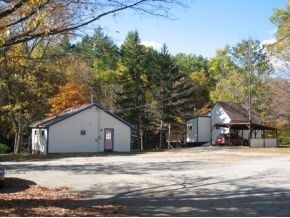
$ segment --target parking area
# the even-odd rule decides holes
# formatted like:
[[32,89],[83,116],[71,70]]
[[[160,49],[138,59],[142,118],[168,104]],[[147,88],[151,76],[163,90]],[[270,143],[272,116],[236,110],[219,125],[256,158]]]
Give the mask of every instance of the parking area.
[[206,147],[204,148],[197,148],[181,149],[173,151],[127,154],[113,154],[101,156],[60,158],[42,161],[6,162],[2,163],[7,171],[7,177],[15,177],[32,181],[40,185],[51,187],[70,186],[72,192],[84,194],[87,198],[86,204],[102,204],[108,202],[116,202],[121,204],[128,213],[138,216],[290,216],[290,154],[272,153],[242,152],[238,149],[219,147]]

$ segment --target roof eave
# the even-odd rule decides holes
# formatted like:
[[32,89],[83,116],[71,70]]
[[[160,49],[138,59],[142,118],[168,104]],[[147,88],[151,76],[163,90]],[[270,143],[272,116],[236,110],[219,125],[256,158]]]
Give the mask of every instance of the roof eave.
[[61,118],[57,120],[53,120],[49,121],[44,125],[40,125],[40,124],[33,125],[33,124],[28,127],[33,128],[47,128],[66,119],[92,107],[95,106],[100,109],[117,119],[123,123],[131,128],[133,128],[133,125],[125,121],[116,115],[109,111],[104,108],[96,103],[92,103],[85,107],[66,116],[64,116]]

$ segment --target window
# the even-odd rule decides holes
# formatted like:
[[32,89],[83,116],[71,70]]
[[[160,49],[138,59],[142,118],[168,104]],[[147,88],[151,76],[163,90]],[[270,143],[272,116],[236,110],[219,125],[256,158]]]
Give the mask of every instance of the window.
[[192,130],[192,126],[189,126],[189,130],[191,131]]
[[82,135],[86,135],[86,131],[85,130],[81,130],[80,134]]
[[41,130],[41,136],[44,136],[44,132],[45,134],[44,130]]
[[34,135],[37,135],[37,130],[35,130],[34,133]]
[[111,138],[111,132],[106,132],[105,137],[106,139],[110,140]]

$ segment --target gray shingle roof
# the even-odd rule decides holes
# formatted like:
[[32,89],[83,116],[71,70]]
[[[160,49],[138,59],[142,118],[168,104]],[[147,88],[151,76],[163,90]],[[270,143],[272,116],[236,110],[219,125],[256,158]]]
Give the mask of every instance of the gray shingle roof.
[[76,106],[66,109],[58,114],[54,116],[46,118],[42,120],[36,122],[29,125],[29,127],[34,128],[46,128],[52,125],[70,117],[83,111],[94,106],[95,106],[100,109],[109,114],[117,119],[130,127],[132,127],[133,126],[116,115],[109,111],[105,109],[96,103],[87,103],[89,104],[85,104],[78,106]]
[[[241,123],[248,122],[248,107],[244,105],[240,104],[233,103],[229,102],[224,102],[220,101],[215,104],[219,104],[224,110],[230,118],[231,119],[231,123]],[[256,123],[261,123],[261,119],[260,117],[255,110],[252,109],[251,112],[251,122]]]

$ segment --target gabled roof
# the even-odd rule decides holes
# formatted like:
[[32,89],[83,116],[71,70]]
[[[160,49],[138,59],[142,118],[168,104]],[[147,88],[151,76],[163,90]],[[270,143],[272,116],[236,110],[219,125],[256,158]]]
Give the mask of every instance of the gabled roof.
[[[229,102],[224,102],[220,101],[215,104],[218,104],[223,108],[225,112],[229,117],[231,119],[231,123],[239,123],[248,122],[249,115],[248,114],[248,107],[244,105],[240,104],[233,103]],[[255,110],[251,109],[251,122],[256,123],[261,123],[261,119],[260,117]]]
[[76,106],[66,109],[58,114],[54,116],[50,117],[44,119],[31,124],[29,127],[34,128],[46,128],[70,117],[83,111],[88,109],[92,107],[96,107],[102,110],[120,121],[126,125],[132,128],[133,126],[116,115],[109,111],[105,109],[96,103],[87,103],[89,104],[85,104],[78,106]]

